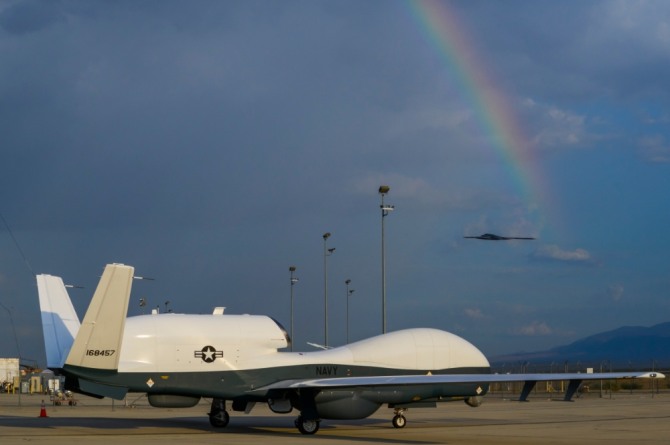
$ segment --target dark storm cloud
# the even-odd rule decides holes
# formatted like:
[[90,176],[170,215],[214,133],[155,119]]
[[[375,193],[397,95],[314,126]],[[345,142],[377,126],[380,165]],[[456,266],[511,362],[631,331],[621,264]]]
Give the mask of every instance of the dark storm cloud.
[[[668,8],[655,2],[578,1],[444,2],[458,13],[470,44],[508,105],[534,150],[534,159],[504,159],[483,110],[468,102],[445,50],[412,13],[413,3],[377,1],[230,1],[59,1],[11,1],[0,4],[0,209],[37,272],[49,272],[86,285],[89,290],[73,297],[81,316],[104,263],[126,261],[157,281],[137,287],[137,294],[159,303],[169,298],[176,310],[207,312],[215,305],[228,305],[232,312],[262,312],[284,319],[287,265],[299,266],[303,339],[318,340],[322,284],[320,261],[323,231],[333,232],[332,280],[340,285],[346,277],[356,282],[360,337],[378,332],[367,322],[379,292],[379,184],[390,184],[389,200],[398,207],[388,220],[389,288],[393,327],[427,325],[450,329],[466,313],[474,323],[462,334],[487,337],[488,348],[506,348],[496,333],[510,331],[489,314],[516,317],[515,313],[485,309],[497,301],[533,304],[540,333],[572,332],[564,318],[552,318],[551,301],[580,298],[613,281],[630,290],[665,263],[666,241],[638,236],[628,244],[629,233],[649,233],[644,220],[662,227],[670,217],[658,194],[667,189],[667,146]],[[35,325],[38,314],[33,281],[7,236],[0,250],[0,290],[22,300],[7,302],[27,326]],[[465,244],[460,237],[469,231],[538,236],[536,244]],[[541,202],[526,202],[519,182],[530,167],[540,180],[526,187],[546,187],[550,196]],[[647,266],[621,260],[637,249],[646,252]],[[596,254],[602,267],[561,267],[562,263],[587,264]],[[657,304],[664,292],[656,287],[645,294]],[[626,281],[617,267],[631,272]]]
[[40,1],[27,1],[7,2],[4,8],[0,10],[0,28],[11,34],[21,35],[42,30],[54,24],[65,20],[65,15],[63,14],[61,1],[56,0],[52,1],[46,0]]
[[658,2],[596,1],[590,2],[568,1],[559,2],[547,1],[513,1],[501,3],[474,2],[458,5],[482,48],[500,71],[498,76],[505,84],[519,92],[523,91],[537,100],[550,100],[560,103],[576,102],[587,97],[591,99],[623,97],[629,99],[659,95],[668,96],[662,80],[670,71],[670,62],[666,56],[670,37],[670,13]]
[[[18,107],[8,107],[6,125],[27,127],[10,145],[25,168],[17,169],[53,183],[43,201],[70,202],[72,219],[82,223],[120,222],[113,215],[141,219],[144,208],[163,209],[166,222],[184,222],[181,215],[202,213],[200,197],[214,194],[223,208],[236,196],[247,197],[266,192],[265,183],[278,187],[277,177],[291,177],[290,172],[319,171],[319,175],[333,175],[341,166],[337,159],[365,144],[365,150],[376,149],[364,139],[355,140],[356,126],[348,110],[360,103],[382,106],[395,97],[393,81],[404,76],[405,64],[390,63],[401,72],[373,78],[364,74],[378,63],[387,63],[393,52],[380,52],[369,61],[368,39],[359,39],[357,28],[349,29],[351,18],[331,6],[325,22],[318,8],[273,7],[259,15],[243,5],[208,3],[206,10],[192,11],[180,2],[160,2],[151,6],[133,3],[129,5],[107,4],[86,5],[69,3],[68,22],[49,32],[57,35],[61,44],[32,44],[33,56],[49,52],[49,58],[35,57],[22,61],[26,70],[36,74],[32,80],[6,73],[8,91],[36,91],[33,104],[26,104],[26,94],[17,94]],[[80,212],[104,198],[109,214]],[[375,11],[365,7],[353,21],[363,21]],[[249,176],[247,172],[267,172],[265,182]],[[98,181],[98,188],[85,187],[93,177]],[[28,184],[24,191],[31,197],[37,194]],[[103,198],[108,190],[115,190],[115,197]],[[245,24],[253,16],[255,27]]]

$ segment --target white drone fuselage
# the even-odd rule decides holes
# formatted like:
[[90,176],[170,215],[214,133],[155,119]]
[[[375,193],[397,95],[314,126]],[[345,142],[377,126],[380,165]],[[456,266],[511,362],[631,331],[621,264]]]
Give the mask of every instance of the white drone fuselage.
[[226,400],[232,402],[232,410],[249,412],[257,402],[265,402],[274,412],[283,413],[296,409],[301,412],[295,424],[303,434],[315,434],[321,419],[357,419],[369,416],[383,404],[395,409],[394,427],[405,426],[403,411],[409,407],[428,407],[442,401],[463,400],[471,406],[479,406],[491,382],[525,382],[520,399],[525,400],[538,380],[569,380],[564,400],[570,400],[583,380],[622,378],[662,378],[663,374],[641,372],[588,374],[574,373],[552,374],[492,374],[488,360],[476,347],[459,336],[438,329],[418,328],[391,332],[335,348],[308,352],[285,352],[291,341],[281,325],[268,316],[224,314],[220,307],[209,315],[157,314],[127,317],[134,268],[112,263],[106,267],[86,313],[80,324],[61,278],[38,274],[37,279],[48,366],[67,376],[66,387],[90,395],[122,399],[129,392],[145,392],[151,405],[159,407],[194,407],[203,397],[212,399],[210,422],[215,426],[227,426]]

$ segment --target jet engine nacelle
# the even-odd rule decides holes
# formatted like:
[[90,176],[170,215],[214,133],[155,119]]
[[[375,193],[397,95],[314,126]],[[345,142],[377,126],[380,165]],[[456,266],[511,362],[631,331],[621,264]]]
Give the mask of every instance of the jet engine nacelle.
[[148,394],[148,400],[151,406],[161,408],[187,408],[196,406],[199,402],[201,398],[196,396],[168,395],[170,394]]
[[320,418],[327,419],[360,419],[367,418],[379,409],[381,403],[361,397],[361,393],[356,391],[346,390],[331,390],[327,391],[322,391],[315,397],[316,407]]

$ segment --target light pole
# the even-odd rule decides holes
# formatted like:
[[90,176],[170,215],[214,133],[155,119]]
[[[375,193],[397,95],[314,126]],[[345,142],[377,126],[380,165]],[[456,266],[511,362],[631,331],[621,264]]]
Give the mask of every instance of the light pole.
[[293,286],[298,282],[298,278],[293,276],[296,270],[295,266],[289,266],[290,276],[290,335],[291,341],[290,350],[293,351],[294,322],[294,303]]
[[327,239],[331,236],[331,232],[327,232],[322,235],[324,242],[324,346],[328,347],[328,298],[327,275],[327,257],[333,254],[336,248],[327,248]]
[[6,310],[10,318],[10,320],[12,327],[18,356],[19,360],[21,358],[21,354],[17,335],[14,322],[12,311],[4,305],[5,304],[0,303],[0,307],[1,307]]
[[346,343],[349,344],[349,298],[352,293],[353,295],[354,289],[349,289],[349,286],[351,282],[350,278],[345,281],[346,289]]
[[386,275],[385,266],[385,223],[384,225],[385,218],[390,212],[394,210],[394,206],[389,204],[384,205],[384,196],[390,191],[390,187],[386,185],[383,185],[379,187],[378,191],[381,196],[381,254],[382,276],[382,333],[386,333],[386,284],[385,273]]

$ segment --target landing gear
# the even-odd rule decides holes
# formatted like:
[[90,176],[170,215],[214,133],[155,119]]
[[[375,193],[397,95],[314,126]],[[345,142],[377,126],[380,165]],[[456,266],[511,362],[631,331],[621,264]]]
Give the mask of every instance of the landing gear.
[[406,425],[406,419],[403,415],[405,409],[397,408],[395,410],[395,414],[392,420],[392,423],[395,428],[404,428]]
[[393,417],[392,422],[393,426],[396,428],[404,428],[406,425],[406,418],[402,415],[397,415]]
[[313,435],[319,430],[320,422],[319,420],[313,420],[304,418],[301,414],[295,421],[295,425],[302,434],[309,435]]
[[319,391],[310,388],[306,388],[298,391],[298,405],[301,413],[295,421],[295,425],[302,434],[307,435],[313,435],[318,431],[320,424],[319,416],[316,407],[315,398]]
[[227,426],[230,420],[229,415],[226,411],[225,404],[225,400],[216,398],[212,400],[211,409],[209,415],[209,419],[210,423],[213,427],[222,428]]

